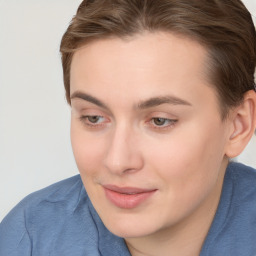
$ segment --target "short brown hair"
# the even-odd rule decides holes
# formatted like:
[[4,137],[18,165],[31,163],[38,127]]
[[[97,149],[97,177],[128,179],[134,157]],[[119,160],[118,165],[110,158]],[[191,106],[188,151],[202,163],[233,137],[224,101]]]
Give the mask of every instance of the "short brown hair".
[[92,40],[114,36],[122,38],[140,33],[144,31],[164,31],[181,34],[199,42],[207,48],[209,57],[208,70],[210,82],[216,87],[217,94],[220,102],[222,117],[225,118],[230,107],[236,106],[242,102],[244,93],[249,90],[254,89],[254,74],[256,62],[256,37],[255,28],[250,14],[244,5],[240,0],[146,0],[84,0],[80,5],[76,13],[62,39],[60,49],[62,56],[63,74],[67,100],[70,104],[70,68],[73,54],[78,48]]

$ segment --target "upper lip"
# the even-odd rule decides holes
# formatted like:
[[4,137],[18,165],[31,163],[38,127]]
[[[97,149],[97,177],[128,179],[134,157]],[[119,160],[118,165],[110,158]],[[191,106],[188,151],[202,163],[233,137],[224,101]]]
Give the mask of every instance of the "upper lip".
[[103,185],[104,188],[118,193],[125,194],[135,194],[151,192],[157,190],[155,189],[148,189],[132,187],[119,187],[115,185],[107,184],[108,185]]

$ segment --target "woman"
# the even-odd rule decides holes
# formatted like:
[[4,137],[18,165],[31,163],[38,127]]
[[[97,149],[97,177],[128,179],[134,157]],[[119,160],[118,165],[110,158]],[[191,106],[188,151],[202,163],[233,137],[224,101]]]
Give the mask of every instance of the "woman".
[[256,124],[256,97],[254,79],[256,59],[256,35],[250,14],[239,0],[210,1],[178,0],[141,1],[135,0],[83,1],[62,39],[60,50],[62,55],[63,72],[67,100],[71,107],[71,138],[74,154],[80,175],[60,182],[27,197],[9,213],[0,226],[0,255],[177,255],[182,256],[201,255],[254,255],[256,251],[255,225],[256,207],[256,174],[255,169],[229,161],[241,153],[253,135]]

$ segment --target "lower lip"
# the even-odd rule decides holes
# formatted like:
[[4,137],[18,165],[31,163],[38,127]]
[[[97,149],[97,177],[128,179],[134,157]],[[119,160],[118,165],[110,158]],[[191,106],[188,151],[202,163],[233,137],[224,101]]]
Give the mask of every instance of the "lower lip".
[[155,190],[151,191],[142,193],[134,194],[124,194],[120,193],[104,188],[106,196],[109,200],[112,203],[116,206],[120,208],[126,209],[130,209],[134,208],[138,206],[145,201],[150,197],[157,191]]

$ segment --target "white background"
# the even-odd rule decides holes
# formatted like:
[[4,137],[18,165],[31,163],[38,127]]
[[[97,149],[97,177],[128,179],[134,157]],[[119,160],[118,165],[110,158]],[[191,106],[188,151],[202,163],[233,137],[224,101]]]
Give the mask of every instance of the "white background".
[[[60,56],[58,50],[61,37],[67,27],[81,0],[0,0],[0,221],[15,204],[28,194],[64,178],[74,175],[78,173],[72,154],[69,136],[70,109],[66,103],[62,79]],[[238,160],[256,167],[256,135]],[[246,0],[245,3],[251,12],[256,14],[256,0]]]

